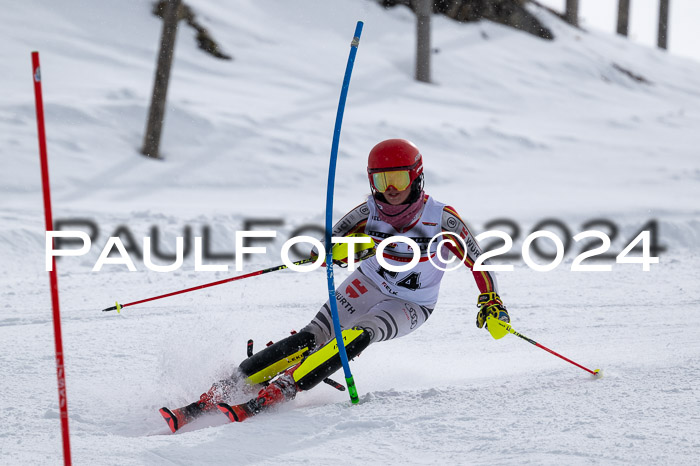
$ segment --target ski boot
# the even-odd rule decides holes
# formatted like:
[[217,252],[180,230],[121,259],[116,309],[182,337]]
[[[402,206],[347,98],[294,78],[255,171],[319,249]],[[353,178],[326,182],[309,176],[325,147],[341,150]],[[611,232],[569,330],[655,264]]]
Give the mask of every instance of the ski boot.
[[[297,392],[309,390],[321,382],[325,382],[334,387],[344,390],[338,383],[328,379],[329,375],[341,368],[341,362],[336,341],[332,340],[318,350],[306,357],[304,361],[288,369],[266,387],[260,390],[257,397],[245,403],[232,406],[222,402],[218,404],[218,409],[228,417],[231,422],[241,422],[277,404],[294,399]],[[370,344],[370,335],[366,330],[358,328],[343,330],[343,338],[345,342],[348,358],[353,359]]]
[[270,380],[301,361],[311,352],[315,344],[315,337],[309,332],[293,332],[292,335],[275,343],[269,342],[267,347],[257,353],[253,354],[253,340],[248,340],[247,351],[248,358],[242,362],[231,377],[215,383],[209,391],[201,395],[200,400],[184,407],[171,410],[165,406],[159,410],[173,433],[186,424],[215,408],[217,404],[231,398],[231,394],[239,387],[246,388],[255,388],[261,385],[267,386]]
[[159,411],[167,423],[173,433],[183,426],[207,412],[213,410],[222,399],[221,390],[221,385],[217,383],[207,392],[202,394],[199,400],[184,407],[171,410],[166,407],[161,408]]
[[228,417],[231,422],[241,422],[251,417],[272,406],[295,398],[296,394],[299,390],[293,377],[293,373],[299,365],[289,369],[274,381],[259,391],[257,397],[245,403],[232,406],[222,402],[218,404],[218,409]]

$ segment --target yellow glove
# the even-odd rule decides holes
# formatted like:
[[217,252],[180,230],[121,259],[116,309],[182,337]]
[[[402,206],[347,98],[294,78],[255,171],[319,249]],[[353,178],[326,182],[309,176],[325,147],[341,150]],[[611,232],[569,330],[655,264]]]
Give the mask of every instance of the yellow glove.
[[510,321],[509,315],[499,296],[494,292],[487,292],[479,295],[477,306],[479,310],[476,317],[476,326],[479,328],[483,328],[486,322],[487,317],[490,315],[499,320],[509,323]]
[[[366,259],[375,255],[376,251],[374,241],[367,235],[360,233],[349,234],[348,237],[365,237],[370,238],[370,242],[364,243],[358,243],[350,245],[346,243],[338,243],[333,246],[333,263],[343,268],[348,266],[348,252],[349,246],[352,246],[353,255],[355,263],[358,263]],[[311,252],[310,257],[315,260],[318,256],[318,252],[314,247]],[[325,266],[325,261],[323,265]]]

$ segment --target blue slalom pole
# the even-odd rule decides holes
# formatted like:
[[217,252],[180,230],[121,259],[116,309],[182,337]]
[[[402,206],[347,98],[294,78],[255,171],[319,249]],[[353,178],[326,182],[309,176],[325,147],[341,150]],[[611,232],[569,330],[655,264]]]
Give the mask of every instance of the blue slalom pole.
[[354,405],[359,402],[357,391],[350,369],[339,320],[335,291],[332,254],[332,241],[331,237],[333,224],[332,220],[334,187],[337,157],[343,114],[356,53],[358,47],[363,25],[363,21],[358,21],[352,42],[340,96],[333,137],[329,169],[327,190],[325,236],[327,282],[332,319],[338,348],[351,401]]

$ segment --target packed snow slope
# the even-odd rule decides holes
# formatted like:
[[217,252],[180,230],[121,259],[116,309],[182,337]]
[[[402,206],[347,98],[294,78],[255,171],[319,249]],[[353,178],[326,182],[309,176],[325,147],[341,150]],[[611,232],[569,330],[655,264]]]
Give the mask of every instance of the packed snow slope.
[[[614,36],[570,28],[544,11],[533,10],[557,37],[549,42],[492,23],[458,24],[441,17],[433,18],[433,84],[413,81],[415,16],[406,8],[384,10],[372,2],[359,0],[274,2],[193,0],[187,3],[233,61],[216,60],[197,49],[192,29],[182,25],[178,33],[162,143],[163,161],[139,156],[150,98],[161,26],[148,0],[41,2],[6,2],[0,20],[0,264],[0,464],[60,464],[61,446],[49,289],[44,264],[44,231],[30,52],[40,50],[54,211],[54,218],[97,225],[89,255],[58,260],[72,453],[75,464],[402,464],[694,464],[700,452],[698,386],[700,374],[700,261],[698,257],[700,218],[700,65]],[[476,233],[496,227],[513,235],[513,271],[499,273],[499,286],[516,330],[590,368],[602,368],[606,375],[600,380],[512,335],[497,341],[474,326],[477,288],[466,271],[446,273],[437,310],[424,326],[405,338],[372,346],[351,364],[363,402],[351,407],[346,395],[322,385],[276,410],[235,426],[212,414],[172,436],[156,410],[190,403],[244,358],[247,338],[260,346],[306,324],[327,297],[325,274],[283,271],[125,309],[120,316],[100,309],[236,275],[233,259],[218,259],[228,272],[196,272],[191,252],[180,271],[152,272],[135,256],[136,273],[119,264],[91,270],[109,236],[118,230],[140,250],[143,236],[159,235],[160,250],[174,252],[175,236],[210,236],[210,252],[233,254],[235,232],[245,228],[277,230],[279,238],[243,266],[245,273],[280,263],[280,246],[298,227],[323,224],[328,163],[339,92],[356,20],[366,21],[346,108],[339,153],[334,215],[336,219],[367,196],[366,155],[375,142],[396,136],[413,140],[424,154],[427,192],[457,209]],[[519,249],[531,229],[550,229],[569,245],[563,262],[550,272],[537,272],[523,262]],[[607,260],[583,263],[613,265],[610,272],[572,272],[573,259],[586,247],[570,238],[589,228],[614,236]],[[659,263],[644,273],[641,264],[616,264],[614,258],[642,228],[653,229]]]

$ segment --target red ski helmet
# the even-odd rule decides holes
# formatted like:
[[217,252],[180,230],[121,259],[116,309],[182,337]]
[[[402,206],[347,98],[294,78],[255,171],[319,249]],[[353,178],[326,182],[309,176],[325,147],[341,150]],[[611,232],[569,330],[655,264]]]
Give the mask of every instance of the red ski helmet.
[[394,186],[397,190],[401,191],[413,185],[415,181],[422,178],[423,168],[422,157],[417,147],[409,141],[404,139],[389,139],[379,143],[370,151],[368,159],[368,178],[373,192],[384,193],[390,186]]

